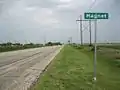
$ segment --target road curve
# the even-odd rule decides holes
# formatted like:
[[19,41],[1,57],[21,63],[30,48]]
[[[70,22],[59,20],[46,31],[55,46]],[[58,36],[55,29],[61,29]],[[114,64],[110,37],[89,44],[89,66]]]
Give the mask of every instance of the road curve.
[[59,52],[62,48],[62,46],[54,46],[50,47],[46,47],[31,49],[21,50],[9,52],[0,53],[0,90],[27,90],[27,88],[28,88],[34,83],[45,68],[50,62]]

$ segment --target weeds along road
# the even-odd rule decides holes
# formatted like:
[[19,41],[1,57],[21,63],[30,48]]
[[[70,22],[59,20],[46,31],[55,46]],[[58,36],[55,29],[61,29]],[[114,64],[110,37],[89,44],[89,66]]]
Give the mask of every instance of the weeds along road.
[[27,90],[27,88],[28,88],[34,83],[45,68],[50,62],[59,52],[62,47],[63,46],[53,46],[51,47],[45,47],[32,49],[22,50],[15,51],[9,52],[0,53],[0,90]]

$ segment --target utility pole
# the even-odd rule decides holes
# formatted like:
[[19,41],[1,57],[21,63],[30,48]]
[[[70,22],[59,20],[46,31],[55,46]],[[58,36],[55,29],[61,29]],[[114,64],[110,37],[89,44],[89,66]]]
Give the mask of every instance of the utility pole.
[[70,41],[72,45],[72,37],[70,37]]
[[44,45],[46,45],[46,35],[44,35]]
[[89,20],[89,26],[90,38],[90,47],[92,45],[91,34],[91,20]]
[[81,45],[83,45],[83,39],[82,28],[82,15],[80,15],[80,26],[81,38]]
[[80,37],[81,41],[81,45],[83,45],[83,37],[82,24],[82,15],[80,15],[80,20],[75,20],[80,22],[80,35],[81,39]]

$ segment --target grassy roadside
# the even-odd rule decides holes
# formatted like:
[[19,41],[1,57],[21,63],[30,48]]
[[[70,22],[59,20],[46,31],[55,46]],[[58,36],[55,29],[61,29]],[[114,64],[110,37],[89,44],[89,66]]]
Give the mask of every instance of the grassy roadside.
[[[119,68],[120,63],[118,62],[116,62],[116,55],[114,51],[109,51],[109,49],[108,47],[108,51],[100,49],[102,50],[99,51],[98,49],[97,56],[97,76],[96,89],[99,90],[120,90],[120,85],[119,87],[120,83],[120,75],[119,77],[120,73],[120,66]],[[93,53],[94,52],[88,52],[88,48],[86,51],[85,48],[82,52],[86,54],[92,59]]]
[[120,45],[105,45],[107,46],[103,45],[99,47],[109,48],[118,49],[120,50]]
[[93,53],[86,50],[80,49],[76,49],[70,46],[65,46],[63,50],[61,52],[55,59],[49,67],[47,71],[46,72],[42,74],[41,78],[35,86],[35,87],[32,88],[32,90],[120,90],[120,72],[119,72],[120,70],[116,67],[113,68],[113,65],[109,63],[108,62],[108,58],[106,58],[100,55],[98,55],[97,70],[97,78],[98,78],[96,83],[95,85],[92,81],[93,69]]

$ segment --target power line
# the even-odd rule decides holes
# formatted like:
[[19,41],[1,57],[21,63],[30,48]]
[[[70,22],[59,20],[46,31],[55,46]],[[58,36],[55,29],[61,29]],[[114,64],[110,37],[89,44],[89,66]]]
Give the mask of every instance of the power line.
[[[91,31],[92,33],[91,28],[91,20],[89,20],[89,28],[90,38],[90,42],[89,42],[91,47],[92,43],[92,39],[91,41],[92,38],[91,35],[92,35]],[[92,9],[96,3],[97,0],[94,0],[94,1],[90,6],[88,10],[88,11]]]
[[[94,78],[93,78],[96,82],[96,62],[97,56],[96,58],[97,54],[96,55],[97,51],[97,49],[96,51],[97,47],[96,43],[97,41],[97,34],[96,36],[97,32],[97,20],[95,20],[95,35],[94,48],[95,49],[94,54]],[[83,45],[82,38],[83,40],[82,35],[82,22],[85,21],[89,21],[89,25],[90,39],[90,47],[92,45],[91,34],[91,20],[82,20],[82,15],[80,15],[80,20],[76,20],[76,21],[80,21],[80,25],[81,37],[81,45]],[[91,10],[96,3],[96,0],[94,0],[94,1],[90,6],[88,9],[88,10],[85,11],[89,12]]]
[[93,0],[95,1],[89,6],[88,11],[93,8],[93,7],[96,3],[97,0]]
[[78,21],[79,21],[80,25],[80,33],[81,45],[83,45],[83,31],[82,27],[83,29],[82,25],[83,27],[82,22],[82,15],[80,15],[80,20],[75,20]]
[[[81,45],[83,45],[83,33],[82,35],[83,31],[83,29],[82,25],[83,27],[82,21],[84,21],[86,20],[83,20],[82,19],[82,15],[80,15],[80,20],[76,20],[76,21],[80,21],[80,31],[81,41]],[[97,0],[94,0],[94,1],[89,7],[87,11],[91,10],[96,3]],[[90,38],[90,46],[91,44],[91,19],[89,22],[89,26]],[[86,22],[87,21],[88,21],[87,19]]]

